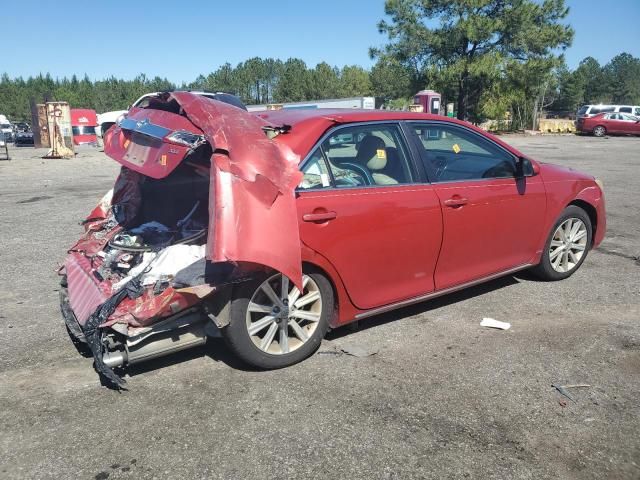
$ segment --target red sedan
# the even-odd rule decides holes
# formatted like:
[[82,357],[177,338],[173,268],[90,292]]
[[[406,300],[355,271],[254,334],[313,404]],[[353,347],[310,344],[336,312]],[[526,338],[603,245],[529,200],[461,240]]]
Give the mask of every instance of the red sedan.
[[601,137],[610,134],[640,135],[640,118],[624,113],[601,113],[591,117],[579,118],[576,123],[577,130],[584,133],[591,133],[596,136]]
[[71,249],[62,272],[62,308],[69,331],[77,342],[85,342],[94,356],[96,369],[118,388],[123,382],[111,369],[198,345],[211,335],[222,335],[239,358],[259,368],[280,368],[302,360],[315,352],[328,329],[529,268],[545,280],[561,280],[573,274],[605,234],[606,222],[602,184],[590,175],[535,161],[491,135],[464,122],[427,114],[383,111],[327,110],[285,110],[253,114],[223,103],[181,92],[153,108],[135,109],[105,136],[105,152],[123,166],[113,189],[85,221],[86,233]]

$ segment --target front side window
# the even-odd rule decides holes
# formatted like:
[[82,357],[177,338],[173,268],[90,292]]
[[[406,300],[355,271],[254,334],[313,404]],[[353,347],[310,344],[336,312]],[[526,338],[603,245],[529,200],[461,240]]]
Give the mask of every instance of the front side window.
[[407,150],[398,125],[371,124],[339,128],[316,148],[303,169],[304,178],[299,188],[303,189],[332,187],[337,188],[376,186],[385,186],[412,183],[414,177],[409,164]]
[[464,128],[441,124],[411,124],[423,149],[423,156],[428,163],[427,167],[432,182],[445,182],[484,179],[491,178],[513,178],[516,173],[516,166],[513,156],[488,140]]
[[635,116],[640,116],[640,107],[635,107]]

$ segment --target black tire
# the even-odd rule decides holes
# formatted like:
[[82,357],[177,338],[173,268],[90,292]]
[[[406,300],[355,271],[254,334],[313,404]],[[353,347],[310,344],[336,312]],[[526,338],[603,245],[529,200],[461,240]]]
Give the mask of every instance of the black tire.
[[599,125],[595,127],[594,126],[593,132],[594,136],[598,137],[602,137],[606,136],[607,132],[606,128],[604,126],[600,125]]
[[317,285],[321,298],[322,308],[318,324],[314,331],[304,343],[290,353],[271,354],[260,349],[250,337],[247,325],[247,311],[250,301],[265,278],[255,281],[248,282],[235,288],[232,297],[230,309],[230,324],[222,329],[222,335],[230,349],[244,362],[260,369],[277,369],[293,365],[311,356],[319,347],[329,327],[329,321],[334,310],[334,299],[332,286],[324,275],[315,273],[306,273]]
[[[545,244],[540,263],[531,270],[538,278],[547,281],[555,281],[567,278],[578,270],[586,258],[592,244],[592,226],[591,221],[587,213],[579,207],[571,205],[564,210],[552,227]],[[585,249],[579,261],[568,271],[564,272],[560,272],[553,268],[550,256],[550,247],[555,233],[559,226],[570,219],[577,219],[583,222],[586,227],[586,232],[587,236]]]

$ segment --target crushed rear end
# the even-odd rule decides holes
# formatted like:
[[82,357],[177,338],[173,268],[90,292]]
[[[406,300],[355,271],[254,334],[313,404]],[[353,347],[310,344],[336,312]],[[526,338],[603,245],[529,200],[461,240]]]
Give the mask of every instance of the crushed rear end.
[[275,130],[257,117],[233,106],[186,92],[177,92],[157,99],[146,108],[132,110],[126,119],[105,134],[105,153],[123,166],[114,186],[84,222],[85,234],[69,251],[62,270],[61,309],[72,337],[88,346],[94,358],[96,370],[114,387],[121,388],[124,381],[111,369],[205,343],[207,336],[228,323],[225,313],[233,285],[245,281],[266,270],[277,270],[297,284],[301,283],[300,243],[295,208],[294,190],[300,179],[297,157],[270,139]]

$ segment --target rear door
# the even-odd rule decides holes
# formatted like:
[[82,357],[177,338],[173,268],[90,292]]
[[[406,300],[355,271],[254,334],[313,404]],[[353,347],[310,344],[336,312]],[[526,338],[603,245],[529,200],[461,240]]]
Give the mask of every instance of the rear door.
[[444,230],[442,247],[435,273],[435,289],[444,289],[527,264],[534,257],[544,235],[542,230],[545,217],[546,199],[544,184],[539,176],[515,179],[516,166],[514,156],[487,138],[467,128],[443,122],[410,122],[416,142],[421,149],[430,180],[442,204]]
[[624,123],[622,119],[622,115],[618,113],[609,113],[604,116],[605,129],[607,129],[607,133],[624,133],[626,128]]
[[433,276],[442,237],[442,222],[440,204],[433,187],[418,181],[416,167],[412,161],[402,131],[397,123],[373,123],[346,126],[333,129],[312,152],[302,166],[304,178],[298,190],[297,203],[301,241],[330,261],[339,273],[351,299],[358,308],[369,309],[426,293],[434,289]]

